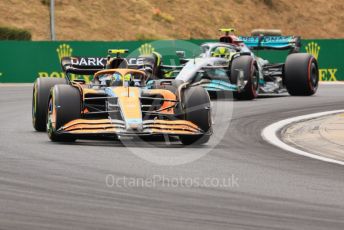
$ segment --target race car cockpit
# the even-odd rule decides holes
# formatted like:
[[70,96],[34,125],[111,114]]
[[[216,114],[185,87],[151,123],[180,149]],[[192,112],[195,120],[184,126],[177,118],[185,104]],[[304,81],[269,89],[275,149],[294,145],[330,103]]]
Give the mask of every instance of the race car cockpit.
[[241,51],[240,47],[234,46],[229,44],[219,43],[206,43],[200,46],[201,50],[200,58],[213,57],[217,57],[229,59],[236,53]]
[[225,58],[229,59],[232,55],[232,53],[234,53],[237,51],[233,51],[231,52],[230,48],[221,46],[217,46],[219,47],[214,47],[213,51],[211,51],[212,58],[213,57],[218,57]]
[[95,73],[94,77],[90,85],[90,88],[97,87],[97,88],[102,87],[114,87],[118,86],[133,87],[144,87],[145,85],[146,80],[146,76],[144,72],[142,71],[130,69],[105,69]]

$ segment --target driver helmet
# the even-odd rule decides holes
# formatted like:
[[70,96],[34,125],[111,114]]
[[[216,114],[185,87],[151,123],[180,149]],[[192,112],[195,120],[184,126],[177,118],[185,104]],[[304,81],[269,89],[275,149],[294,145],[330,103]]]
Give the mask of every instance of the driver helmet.
[[119,86],[123,85],[123,78],[121,74],[115,72],[114,74],[113,72],[112,79],[112,86]]
[[231,56],[231,52],[230,52],[229,48],[225,47],[217,47],[214,51],[213,53],[212,51],[212,57],[216,57],[229,58]]

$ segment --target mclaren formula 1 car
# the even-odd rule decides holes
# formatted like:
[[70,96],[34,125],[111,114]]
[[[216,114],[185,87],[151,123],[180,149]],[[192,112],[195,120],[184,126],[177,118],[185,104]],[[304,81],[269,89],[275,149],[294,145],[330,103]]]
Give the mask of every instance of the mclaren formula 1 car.
[[[38,78],[35,82],[33,90],[33,96],[32,115],[34,128],[39,131],[47,130],[49,138],[53,141],[74,141],[79,138],[99,136],[147,136],[160,135],[177,136],[183,144],[204,143],[208,141],[212,132],[212,126],[209,95],[201,86],[192,86],[187,83],[175,80],[154,80],[154,86],[149,89],[145,88],[147,77],[145,71],[129,68],[126,59],[118,57],[108,58],[106,67],[93,65],[89,66],[79,65],[78,57],[63,58],[62,67],[66,75],[66,79],[46,78]],[[88,84],[81,80],[70,81],[69,74],[94,75],[93,80]],[[123,52],[122,50],[109,50],[116,54]]]
[[[319,77],[318,76],[318,64],[316,60],[313,56],[306,53],[299,53],[301,44],[300,37],[294,36],[281,36],[278,31],[264,30],[255,30],[251,37],[238,37],[234,35],[234,29],[221,29],[225,34],[220,38],[219,42],[209,42],[201,45],[201,53],[199,57],[191,59],[185,59],[185,54],[181,51],[177,51],[183,67],[177,75],[175,79],[202,86],[211,93],[221,91],[233,91],[234,98],[239,99],[252,99],[256,98],[258,94],[263,94],[280,93],[288,91],[290,95],[309,96],[314,94],[317,90]],[[285,63],[271,63],[267,60],[261,58],[255,54],[255,50],[289,50]]]

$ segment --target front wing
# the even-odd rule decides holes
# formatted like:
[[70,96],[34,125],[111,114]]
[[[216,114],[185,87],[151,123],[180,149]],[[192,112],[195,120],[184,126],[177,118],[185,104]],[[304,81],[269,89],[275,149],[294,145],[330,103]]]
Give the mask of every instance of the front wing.
[[147,120],[143,121],[141,125],[134,127],[127,128],[124,121],[120,120],[106,119],[90,120],[92,119],[76,119],[66,124],[57,130],[57,134],[84,135],[121,135],[125,136],[148,135],[200,135],[204,133],[198,126],[189,121],[183,120]]

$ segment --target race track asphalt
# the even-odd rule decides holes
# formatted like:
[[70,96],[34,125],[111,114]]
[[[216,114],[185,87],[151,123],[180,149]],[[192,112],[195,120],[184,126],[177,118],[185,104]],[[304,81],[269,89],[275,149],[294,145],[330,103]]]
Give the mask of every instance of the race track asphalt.
[[[321,85],[317,95],[313,97],[268,97],[246,102],[233,101],[233,116],[229,127],[220,143],[212,148],[209,153],[197,160],[187,164],[172,166],[159,165],[142,159],[116,141],[79,141],[74,144],[62,144],[50,142],[46,134],[35,132],[31,124],[31,86],[0,86],[0,229],[181,229],[266,229],[292,229],[303,230],[344,229],[344,167],[288,153],[266,143],[261,136],[261,130],[266,126],[276,121],[290,117],[329,110],[344,109],[344,87],[339,85]],[[155,177],[163,178],[145,186],[113,186],[105,181],[111,178],[144,179]],[[195,179],[214,178],[221,179],[230,177],[234,180],[230,187],[208,186],[195,186]],[[198,148],[181,148],[176,144],[168,149],[175,150],[176,154],[197,152]],[[169,182],[170,178],[191,178],[191,186],[187,186],[178,179],[175,184]],[[228,102],[214,101],[215,104]],[[151,150],[140,147],[145,151]]]

